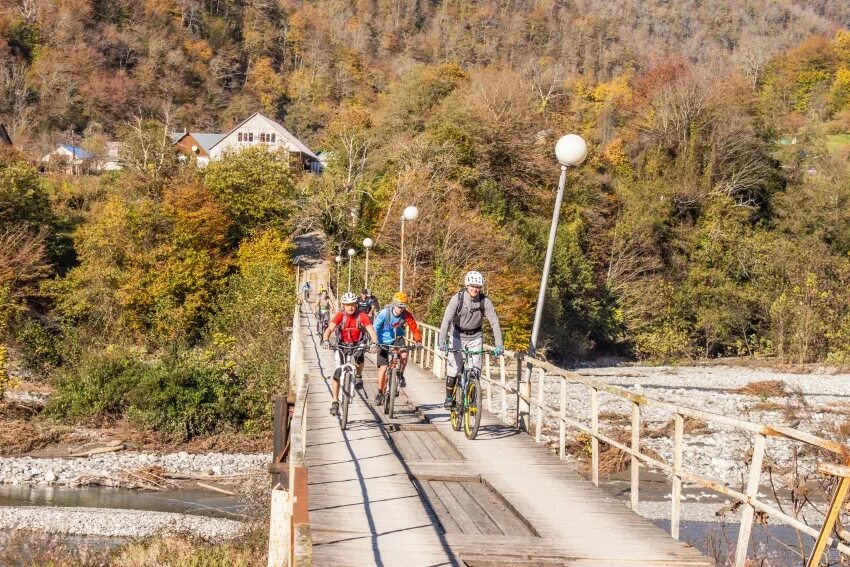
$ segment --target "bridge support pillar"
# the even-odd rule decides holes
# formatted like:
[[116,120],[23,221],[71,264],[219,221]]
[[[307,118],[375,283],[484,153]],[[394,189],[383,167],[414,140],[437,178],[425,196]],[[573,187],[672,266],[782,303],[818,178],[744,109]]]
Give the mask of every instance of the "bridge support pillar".
[[272,491],[270,522],[269,533],[269,544],[268,567],[284,567],[289,563],[291,534],[291,507],[288,490],[276,486]]

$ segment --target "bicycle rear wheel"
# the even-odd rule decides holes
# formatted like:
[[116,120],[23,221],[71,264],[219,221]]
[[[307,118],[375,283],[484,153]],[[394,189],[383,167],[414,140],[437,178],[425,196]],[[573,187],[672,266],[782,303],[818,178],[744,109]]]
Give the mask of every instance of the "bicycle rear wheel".
[[394,416],[394,406],[396,397],[398,376],[397,370],[393,367],[388,373],[386,400],[386,409],[385,413],[392,419]]
[[349,406],[350,402],[350,385],[352,378],[350,372],[344,372],[341,384],[341,403],[340,424],[341,430],[346,430]]
[[450,418],[452,429],[455,431],[460,431],[462,427],[463,415],[463,405],[459,399],[459,388],[460,378],[459,376],[454,387],[453,393],[454,403],[450,413]]
[[480,381],[478,377],[473,377],[468,381],[465,395],[466,407],[464,415],[464,428],[466,437],[471,440],[476,437],[479,429],[481,418],[481,403],[482,395],[480,385]]

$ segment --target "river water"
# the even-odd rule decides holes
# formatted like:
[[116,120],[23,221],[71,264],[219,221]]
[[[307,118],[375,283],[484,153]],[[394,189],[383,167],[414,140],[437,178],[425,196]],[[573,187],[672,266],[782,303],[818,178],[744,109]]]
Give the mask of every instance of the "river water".
[[147,491],[101,487],[43,487],[23,485],[0,485],[0,506],[39,506],[84,507],[172,512],[240,520],[246,505],[236,497],[213,491],[196,489],[183,489],[156,491]]

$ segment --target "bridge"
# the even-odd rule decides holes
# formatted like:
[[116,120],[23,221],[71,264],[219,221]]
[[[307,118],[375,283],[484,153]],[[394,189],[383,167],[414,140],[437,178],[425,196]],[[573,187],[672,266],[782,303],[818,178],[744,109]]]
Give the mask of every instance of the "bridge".
[[[733,564],[745,566],[755,514],[764,514],[813,537],[808,565],[816,566],[827,547],[847,556],[850,550],[835,523],[850,486],[850,463],[844,446],[790,428],[765,426],[667,403],[584,377],[524,355],[485,358],[482,371],[484,413],[478,439],[470,441],[450,427],[446,410],[442,409],[444,365],[437,346],[437,328],[422,324],[425,348],[411,355],[405,388],[396,403],[395,418],[389,419],[371,403],[375,393],[374,360],[367,360],[364,386],[351,405],[348,430],[342,432],[337,418],[329,415],[333,353],[321,349],[311,303],[303,301],[293,317],[290,380],[294,394],[290,420],[286,419],[286,400],[278,400],[275,449],[269,565],[337,565],[515,567],[544,565],[610,567],[621,566],[714,566],[715,561],[679,540],[683,482],[705,487],[744,503]],[[784,512],[759,494],[767,438],[803,444],[836,457],[835,462],[821,462],[819,471],[835,479],[832,498],[821,526],[812,526]],[[752,437],[753,447],[746,489],[742,493],[683,466],[684,419],[697,418],[735,428]],[[640,496],[641,469],[659,470],[671,477],[670,534],[635,513]],[[600,443],[620,449],[630,460],[629,506],[598,488]],[[641,449],[642,408],[667,408],[674,422],[672,463]],[[600,426],[599,400],[602,395],[619,397],[626,405],[632,433],[628,444],[605,434]],[[589,482],[564,463],[567,429],[586,435],[592,457]],[[581,386],[587,393],[587,415],[567,414],[567,387]],[[300,274],[300,280],[330,282],[321,263]],[[554,452],[543,441],[558,439]]]

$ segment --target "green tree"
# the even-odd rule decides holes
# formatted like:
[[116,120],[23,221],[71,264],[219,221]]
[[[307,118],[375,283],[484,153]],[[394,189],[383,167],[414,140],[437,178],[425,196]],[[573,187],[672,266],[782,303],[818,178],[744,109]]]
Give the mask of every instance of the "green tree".
[[231,243],[237,243],[255,228],[278,227],[286,230],[291,226],[293,213],[296,209],[295,171],[288,153],[284,151],[272,152],[263,147],[252,147],[236,153],[226,155],[223,159],[210,163],[205,173],[205,184],[232,222],[230,237]]

